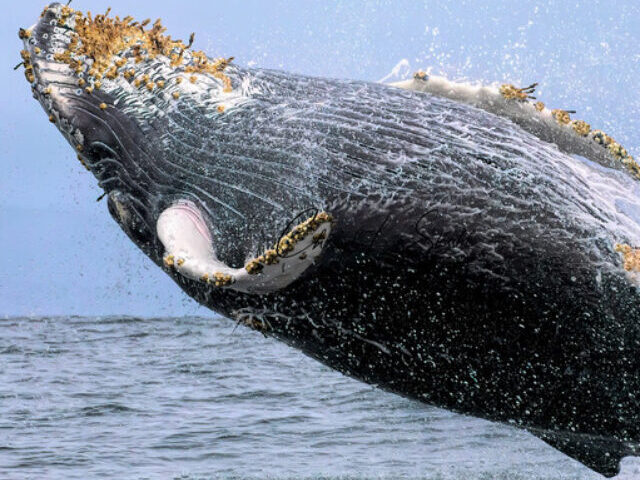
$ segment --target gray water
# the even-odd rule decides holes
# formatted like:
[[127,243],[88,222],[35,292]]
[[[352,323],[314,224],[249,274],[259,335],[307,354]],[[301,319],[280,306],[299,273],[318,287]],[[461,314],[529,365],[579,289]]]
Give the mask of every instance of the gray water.
[[338,374],[282,344],[220,318],[163,318],[158,319],[57,317],[0,319],[0,479],[172,478],[187,479],[226,478],[336,478],[509,479],[593,479],[602,478],[526,433],[504,425],[462,416],[401,398]]

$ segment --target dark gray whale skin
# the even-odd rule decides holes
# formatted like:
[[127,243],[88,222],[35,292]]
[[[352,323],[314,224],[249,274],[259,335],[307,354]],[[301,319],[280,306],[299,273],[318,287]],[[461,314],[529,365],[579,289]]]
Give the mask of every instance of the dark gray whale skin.
[[[235,86],[248,81],[253,87],[247,101],[220,115],[204,96],[184,96],[162,115],[147,114],[143,104],[136,115],[126,103],[103,111],[97,105],[117,99],[105,90],[89,96],[76,91],[75,79],[56,79],[61,95],[52,102],[64,125],[83,134],[83,158],[108,195],[111,214],[140,249],[165,270],[187,294],[213,310],[293,346],[338,371],[393,392],[437,406],[523,427],[596,471],[612,477],[618,470],[620,457],[635,454],[640,444],[640,293],[624,271],[615,243],[633,243],[635,232],[626,232],[617,215],[575,166],[579,162],[497,116],[441,98],[371,83],[315,78],[274,71],[231,67],[228,72]],[[162,266],[163,249],[154,228],[160,213],[178,199],[190,199],[206,214],[220,258],[235,267],[272,245],[281,233],[316,210],[329,212],[335,218],[332,233],[318,261],[289,286],[271,294],[251,295],[201,284]],[[34,43],[47,44],[42,35],[51,29],[46,16],[33,31]],[[46,67],[34,62],[37,85],[47,84]],[[609,174],[584,164],[595,176]]]

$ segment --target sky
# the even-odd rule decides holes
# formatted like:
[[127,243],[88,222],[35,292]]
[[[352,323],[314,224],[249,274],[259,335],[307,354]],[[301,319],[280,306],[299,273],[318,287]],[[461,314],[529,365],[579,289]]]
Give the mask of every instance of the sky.
[[[110,6],[114,15],[162,19],[172,37],[187,39],[192,31],[196,33],[195,47],[213,56],[234,56],[238,65],[278,69],[318,76],[374,81],[399,79],[421,68],[452,79],[524,85],[539,81],[538,98],[551,106],[577,110],[579,117],[612,135],[636,157],[640,158],[640,6],[638,0],[544,1],[381,1],[184,1],[72,1],[73,8],[101,13]],[[132,244],[108,214],[106,201],[95,202],[102,193],[34,99],[21,71],[12,71],[20,61],[17,28],[33,25],[45,4],[39,1],[21,0],[4,9],[0,21],[0,142],[0,250],[3,260],[0,269],[0,317],[23,315],[109,315],[156,316],[211,315],[208,310],[198,306]]]

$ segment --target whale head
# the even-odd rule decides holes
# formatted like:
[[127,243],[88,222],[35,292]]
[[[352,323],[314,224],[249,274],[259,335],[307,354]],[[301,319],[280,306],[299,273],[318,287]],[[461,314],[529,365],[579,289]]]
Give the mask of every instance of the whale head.
[[[18,30],[23,44],[21,52],[26,80],[30,83],[34,98],[40,102],[48,117],[74,149],[80,162],[93,174],[108,196],[110,212],[139,246],[157,244],[155,224],[161,212],[174,202],[186,200],[198,205],[202,220],[210,224],[216,198],[206,193],[212,173],[202,166],[195,172],[178,164],[184,158],[163,147],[163,135],[171,134],[163,121],[170,111],[182,116],[179,110],[191,108],[194,103],[207,105],[214,116],[222,114],[226,105],[233,105],[240,96],[233,92],[231,80],[225,73],[231,59],[210,60],[202,53],[191,49],[192,37],[188,43],[167,36],[160,20],[137,22],[131,17],[110,17],[109,13],[94,15],[78,11],[59,3],[52,3],[44,9],[37,23],[30,28]],[[163,257],[153,254],[155,261]]]
[[[309,177],[301,176],[296,187],[285,189],[287,170],[274,161],[283,155],[274,150],[269,156],[272,172],[265,173],[265,165],[252,159],[252,170],[238,166],[247,157],[239,146],[251,146],[253,120],[251,91],[241,70],[230,64],[231,59],[209,59],[204,53],[192,50],[193,35],[187,43],[167,36],[160,20],[138,22],[129,17],[86,14],[55,2],[44,10],[37,24],[28,30],[20,29],[25,74],[35,96],[49,117],[78,154],[78,159],[91,171],[108,197],[109,212],[136,244],[158,264],[177,269],[190,280],[227,284],[232,277],[237,288],[243,291],[262,291],[288,284],[295,275],[282,276],[282,270],[258,284],[247,279],[248,272],[267,271],[275,265],[273,247],[280,231],[296,215],[282,210],[321,212],[317,206],[299,195]],[[290,239],[283,237],[283,249],[311,248],[291,270],[297,275],[310,265],[319,250],[312,241],[313,234],[326,236],[330,216],[313,214]],[[254,181],[259,175],[262,185]]]

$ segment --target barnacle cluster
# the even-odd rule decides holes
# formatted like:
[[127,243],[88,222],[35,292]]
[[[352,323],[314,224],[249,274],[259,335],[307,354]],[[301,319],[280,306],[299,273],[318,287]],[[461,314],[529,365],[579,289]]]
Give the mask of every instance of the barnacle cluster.
[[193,42],[193,33],[188,44],[180,40],[173,40],[170,35],[165,35],[166,29],[158,18],[149,29],[144,29],[152,22],[148,19],[138,23],[130,16],[121,19],[117,16],[113,18],[109,17],[110,8],[105,14],[92,15],[90,11],[85,14],[68,6],[63,6],[58,16],[58,26],[72,32],[71,40],[64,51],[56,53],[53,59],[67,64],[78,74],[87,73],[77,81],[81,87],[86,85],[85,91],[89,93],[101,87],[103,78],[114,79],[121,77],[133,81],[136,86],[145,88],[150,91],[165,86],[165,80],[152,81],[148,74],[137,76],[135,65],[152,60],[159,56],[168,58],[172,67],[192,76],[196,74],[209,74],[222,81],[225,91],[232,91],[231,79],[223,72],[232,60],[223,58],[212,61],[201,51],[191,51],[186,59],[185,52],[190,49]]
[[533,106],[536,110],[536,111],[540,112],[544,110],[545,109],[545,105],[543,102],[539,101],[536,101]]
[[[33,66],[31,62],[31,57],[30,53],[26,50],[21,50],[21,57],[23,60],[23,64],[25,68],[24,75],[25,73],[25,77],[29,83],[34,83],[35,79],[33,71]],[[28,32],[28,31],[20,29],[20,32]],[[29,37],[24,37],[27,38]]]
[[[600,130],[592,130],[590,125],[586,122],[582,120],[572,120],[570,115],[576,111],[558,109],[554,109],[550,111],[553,118],[559,125],[571,127],[576,134],[582,137],[589,137],[596,143],[606,148],[609,154],[616,160],[620,162],[633,174],[640,179],[640,166],[628,152],[617,142],[611,137]],[[535,90],[537,82],[527,87],[519,88],[509,84],[502,84],[498,92],[506,99],[524,102],[530,99],[535,99],[531,95]],[[545,110],[545,104],[539,101],[532,104],[536,111],[541,112]]]
[[621,253],[623,257],[624,263],[624,270],[631,272],[640,272],[640,248],[633,248],[627,244],[615,244],[615,251]]
[[574,112],[561,109],[552,109],[551,113],[556,122],[562,125],[568,125],[572,122],[571,121],[570,113],[574,113]]
[[[205,274],[200,277],[200,280],[205,283],[214,285],[217,287],[223,287],[231,285],[236,281],[234,279],[231,275],[218,272],[211,274]],[[172,254],[166,254],[163,259],[164,266],[170,269],[176,267],[180,267],[185,264],[186,260],[182,258],[177,258]]]
[[163,261],[164,265],[169,268],[174,266],[175,264],[175,256],[171,254],[164,256]]
[[574,131],[579,135],[584,137],[588,136],[591,131],[591,129],[590,125],[586,122],[582,120],[574,120],[570,122],[570,124]]
[[234,283],[234,280],[232,276],[228,274],[224,274],[219,272],[216,272],[211,275],[205,274],[199,279],[207,284],[211,284],[217,287],[225,287],[230,285]]
[[[295,248],[296,244],[315,233],[322,224],[333,221],[332,216],[325,212],[321,212],[294,227],[289,233],[281,237],[273,249],[269,249],[262,255],[249,261],[245,266],[246,271],[250,274],[256,274],[262,271],[265,265],[271,265],[279,262],[279,258],[284,256]],[[313,236],[314,245],[321,243],[326,237],[326,232],[320,233]],[[315,239],[317,236],[322,238]]]
[[539,84],[535,83],[529,86],[521,88],[516,87],[510,84],[505,84],[501,85],[500,89],[500,93],[505,99],[512,100],[525,101],[528,99],[536,99],[531,94],[535,92],[535,88]]

